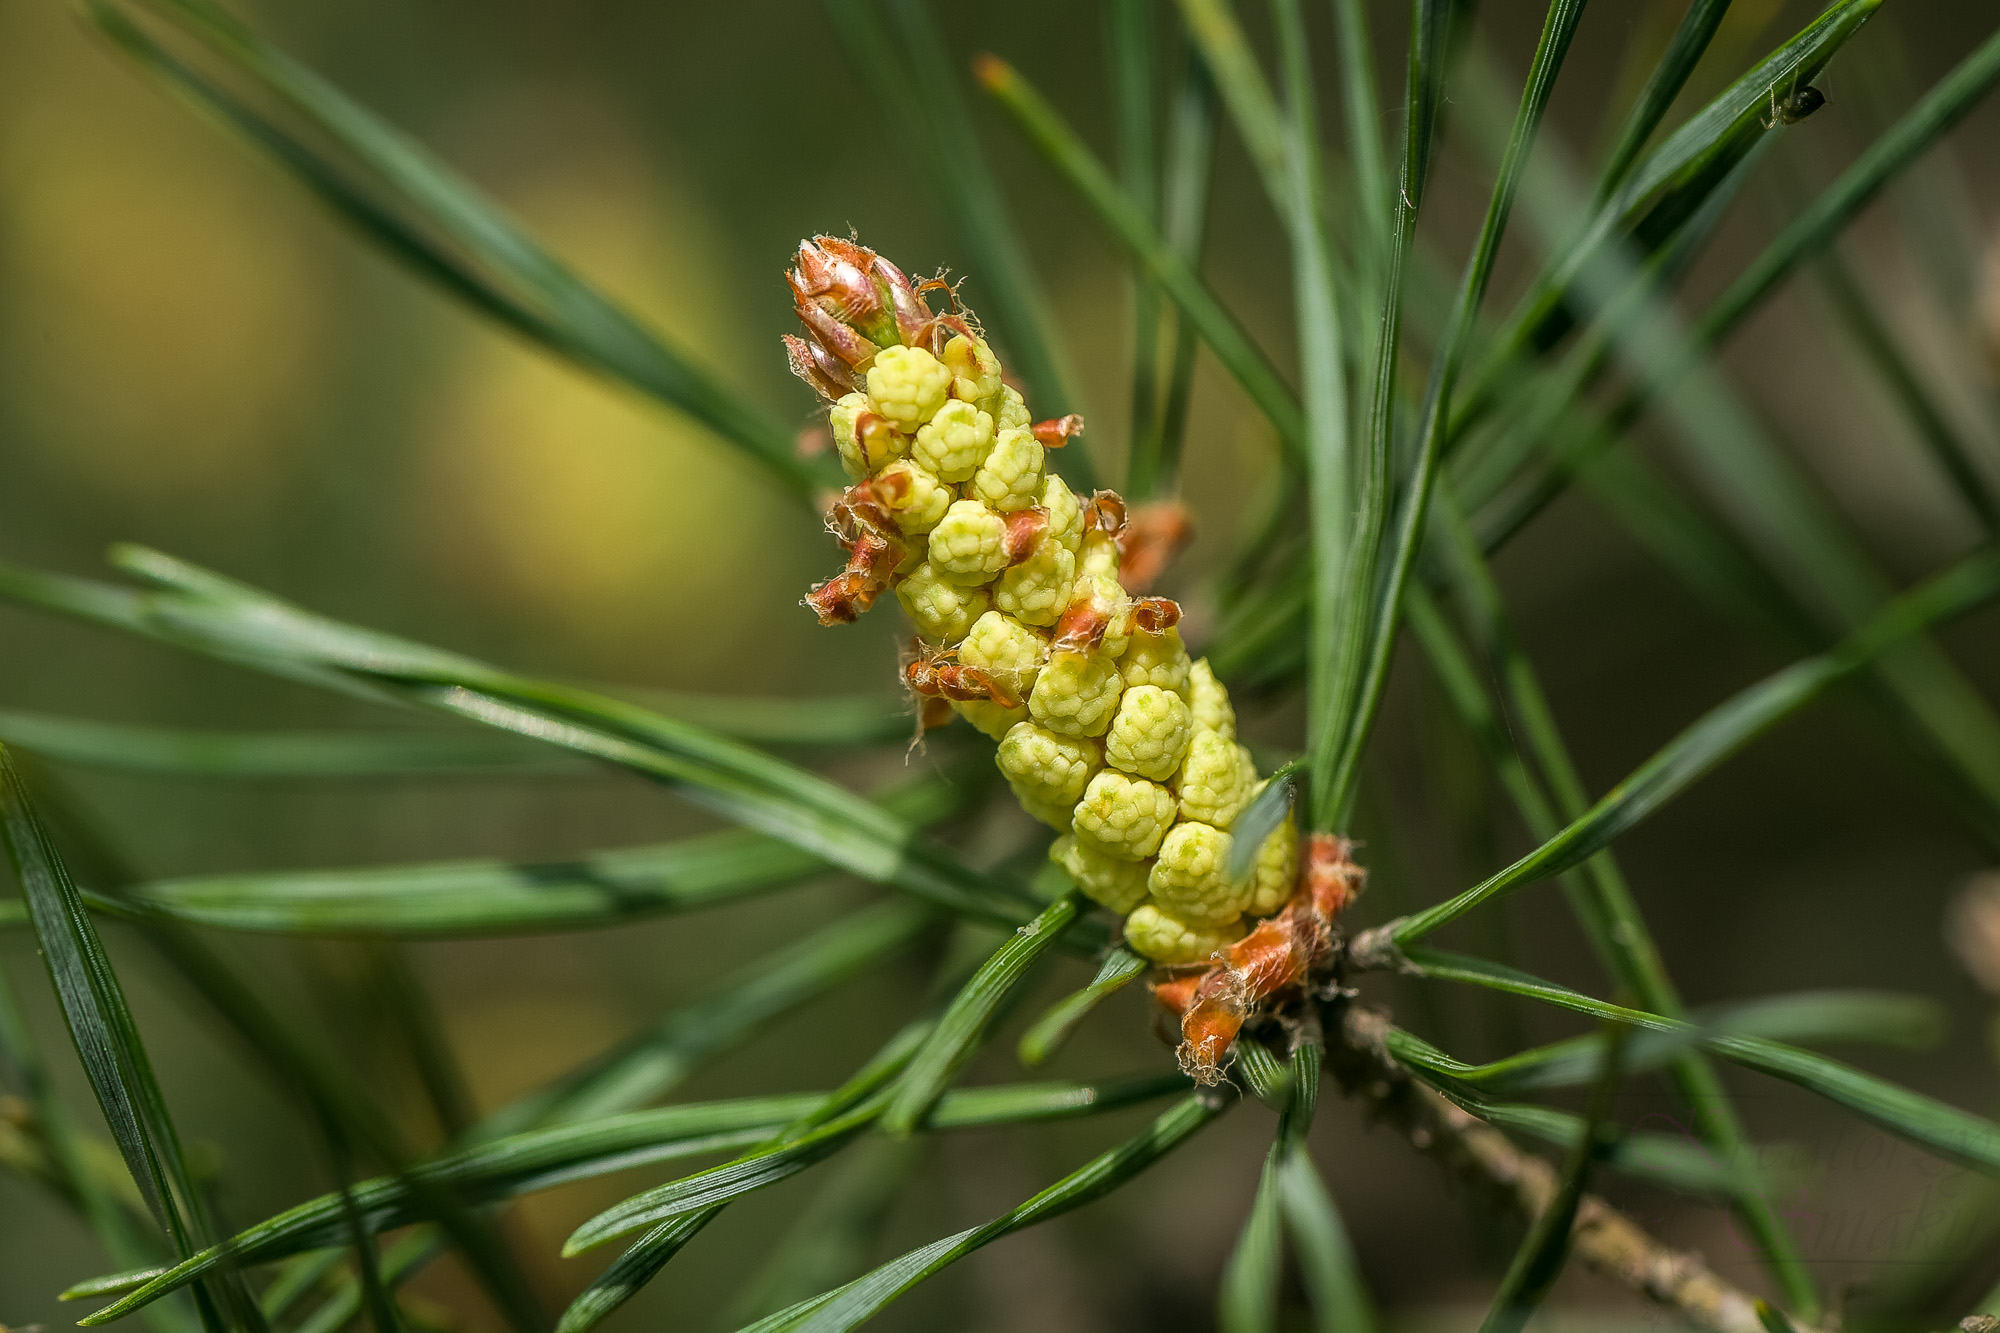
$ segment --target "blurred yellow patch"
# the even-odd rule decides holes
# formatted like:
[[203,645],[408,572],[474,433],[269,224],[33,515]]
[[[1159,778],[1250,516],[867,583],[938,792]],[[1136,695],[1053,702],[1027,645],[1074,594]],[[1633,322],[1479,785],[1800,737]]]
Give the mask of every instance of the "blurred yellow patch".
[[249,171],[167,133],[138,133],[121,118],[109,129],[83,103],[52,84],[21,114],[0,157],[0,234],[9,299],[0,306],[0,366],[10,397],[31,428],[23,434],[59,467],[98,489],[129,499],[260,498],[292,454],[295,430],[312,409],[308,387],[324,343],[326,295],[290,230],[296,222]]
[[[717,457],[718,447],[693,426],[671,421],[658,410],[544,360],[497,348],[471,365],[449,393],[425,443],[429,475],[420,504],[436,523],[434,551],[446,573],[471,591],[602,650],[654,637],[657,627],[685,611],[707,620],[711,609],[730,618],[732,596],[758,600],[737,573],[757,555],[757,526],[730,521],[733,515],[760,507],[744,497],[758,485],[743,469]],[[700,660],[702,643],[676,645]]]
[[589,1052],[610,1045],[630,1022],[611,999],[575,986],[555,988],[544,986],[524,992],[479,992],[445,1011],[449,1039],[469,1082],[469,1090],[479,1114],[487,1114],[574,1069]]
[[[778,527],[781,501],[732,447],[667,409],[512,343],[482,335],[469,343],[420,432],[424,477],[416,492],[417,514],[442,573],[483,599],[600,657],[615,660],[669,645],[678,671],[713,664],[743,649],[737,636],[785,594],[760,556],[766,533]],[[678,344],[713,365],[724,364],[742,343],[720,275],[701,259],[719,248],[704,232],[702,218],[671,206],[644,157],[607,130],[586,137],[581,149],[544,164],[520,187],[501,190],[546,244],[624,303],[646,311]]]
[[[612,1047],[631,1026],[631,1019],[610,998],[571,986],[544,985],[515,994],[484,993],[459,1002],[445,1011],[448,1033],[480,1114],[487,1114],[574,1071],[594,1052]],[[521,1251],[548,1279],[570,1286],[576,1279],[553,1260],[564,1238],[583,1220],[637,1188],[628,1177],[613,1176],[528,1195],[517,1201],[511,1222],[532,1240]]]

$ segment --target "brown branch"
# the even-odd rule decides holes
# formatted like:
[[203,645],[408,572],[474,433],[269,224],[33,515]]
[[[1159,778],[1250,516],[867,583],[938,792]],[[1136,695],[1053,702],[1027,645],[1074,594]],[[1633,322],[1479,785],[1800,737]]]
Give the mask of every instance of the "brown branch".
[[[1538,1216],[1558,1191],[1557,1172],[1546,1160],[1520,1150],[1507,1137],[1416,1080],[1389,1052],[1384,1041],[1391,1022],[1384,1011],[1339,999],[1326,1011],[1327,1067],[1347,1095],[1364,1100],[1381,1119],[1395,1126],[1415,1147],[1462,1181],[1496,1195],[1530,1219]],[[1764,1333],[1753,1296],[1716,1276],[1698,1254],[1672,1250],[1598,1196],[1586,1195],[1578,1212],[1571,1250],[1591,1268],[1672,1311],[1691,1324],[1714,1333]],[[1794,1320],[1797,1333],[1820,1333]]]

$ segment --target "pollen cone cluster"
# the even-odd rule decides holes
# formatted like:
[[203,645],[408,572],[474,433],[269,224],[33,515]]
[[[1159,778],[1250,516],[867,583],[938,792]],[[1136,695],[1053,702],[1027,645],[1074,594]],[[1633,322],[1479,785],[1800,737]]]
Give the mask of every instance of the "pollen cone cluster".
[[1122,917],[1128,946],[1160,964],[1202,964],[1291,899],[1298,836],[1289,822],[1264,839],[1246,876],[1230,877],[1232,827],[1261,784],[1248,751],[1236,739],[1233,706],[1205,660],[1191,660],[1180,638],[1175,602],[1129,596],[1120,579],[1126,507],[1109,491],[1081,501],[1047,465],[1046,453],[1082,426],[1076,417],[1036,423],[976,326],[964,314],[933,315],[918,288],[889,262],[852,242],[822,237],[803,245],[789,281],[809,337],[788,339],[794,369],[832,402],[829,426],[852,485],[834,506],[828,524],[849,553],[848,567],[805,598],[825,624],[852,621],[883,592],[893,590],[920,637],[906,677],[933,714],[948,708],[999,742],[997,763],[1027,812],[1060,831],[1050,855],[1086,894]]

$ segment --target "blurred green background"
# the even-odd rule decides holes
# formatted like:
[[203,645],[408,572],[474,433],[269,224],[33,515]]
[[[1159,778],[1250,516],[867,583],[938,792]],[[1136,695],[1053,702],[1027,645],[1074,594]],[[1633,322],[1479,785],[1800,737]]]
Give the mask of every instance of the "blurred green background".
[[[888,688],[898,633],[892,614],[821,632],[796,598],[835,564],[830,541],[702,430],[521,346],[372,253],[264,164],[131,71],[53,0],[0,4],[0,557],[85,574],[114,539],[152,544],[331,614],[544,674],[674,689],[804,695]],[[779,274],[801,235],[852,228],[911,272],[964,265],[812,4],[305,3],[237,11],[468,172],[566,257],[722,375],[806,427],[813,405],[777,345],[792,320]],[[1976,1110],[1997,1104],[1987,1002],[1955,964],[1943,930],[1948,900],[1987,859],[1930,784],[1839,699],[1766,739],[1621,843],[1632,880],[1691,1002],[1833,985],[1909,990],[1945,1001],[1955,1018],[1945,1046],[1920,1056],[1857,1053],[1857,1063]],[[146,876],[477,855],[544,858],[669,838],[705,818],[629,778],[229,784],[160,781],[56,771]],[[1692,599],[1583,498],[1567,498],[1507,550],[1498,567],[1585,773],[1601,791],[1695,714],[1784,658]],[[574,1064],[866,891],[829,882],[720,911],[573,936],[410,945],[478,1105],[487,1108]],[[1270,1127],[1252,1106],[1114,1200],[986,1251],[884,1316],[883,1328],[1203,1329]],[[1969,544],[1974,531],[1827,322],[1809,282],[1797,282],[1727,347],[1724,369],[1795,445],[1893,570],[1913,577]],[[1846,251],[1990,457],[1975,261],[2000,216],[2000,106],[1986,106],[1854,232]],[[396,718],[105,634],[0,608],[0,706],[197,727],[391,725]],[[307,1124],[134,938],[108,933],[184,1134],[222,1162],[220,1206],[240,1226],[327,1187]],[[1808,1169],[1782,1206],[1829,1289],[1882,1281],[1969,1180],[1777,1084],[1731,1074],[1759,1138],[1791,1144]],[[1510,1252],[1506,1234],[1396,1140],[1331,1102],[1315,1141],[1377,1295],[1416,1327],[1454,1327]],[[1461,886],[1523,848],[1420,671],[1402,664],[1371,766],[1369,921]],[[1129,340],[1125,270],[1002,124],[981,120],[1055,307],[1103,472],[1117,475]],[[1831,105],[1785,149],[1798,175],[1823,180],[1868,140],[1875,105],[1897,108],[1991,28],[1990,6],[1895,0],[1825,81]],[[793,1017],[683,1085],[679,1098],[826,1086],[872,1049],[921,993],[926,963],[914,958]],[[948,1139],[888,1223],[884,1255],[1010,1207],[1144,1112],[1047,1131]],[[256,937],[218,941],[418,1127],[420,1089],[369,1025],[367,946]],[[947,2],[937,10],[957,53],[993,49],[1020,66],[1108,151],[1100,15],[1089,4]],[[1218,375],[1202,372],[1184,482],[1200,534],[1167,587],[1206,618],[1200,578],[1271,482],[1272,442]],[[808,1179],[733,1206],[613,1327],[715,1327],[760,1250],[812,1193]],[[0,1174],[0,1324],[73,1321],[53,1292],[110,1266],[71,1213],[15,1176]],[[1238,147],[1225,131],[1207,268],[1218,289],[1282,362],[1292,337],[1284,254]],[[1550,114],[1557,135],[1587,154],[1629,86],[1625,53],[1662,40],[1682,5],[1622,0],[1587,16]],[[604,1261],[554,1257],[571,1226],[659,1174],[637,1172],[556,1190],[515,1209],[508,1233],[540,1293],[558,1309]],[[1611,1193],[1664,1235],[1753,1287],[1754,1264],[1721,1210],[1614,1182]],[[1157,1068],[1167,1059],[1139,995],[1123,995],[1088,1027],[1056,1072]],[[1533,971],[1594,984],[1583,944],[1544,889],[1510,901],[1499,918]],[[1739,0],[1687,97],[1703,98],[1806,19],[1810,5]],[[26,933],[0,937],[0,960],[80,1109],[94,1115]],[[1488,169],[1449,141],[1426,234],[1455,257],[1475,226]],[[1498,1016],[1468,1004],[1404,1016],[1470,1058],[1518,1033],[1568,1032],[1546,1015]],[[1753,185],[1690,287],[1712,293],[1768,232],[1784,201]],[[428,1312],[469,1330],[496,1326],[468,1285],[442,1265],[413,1287]],[[1989,612],[1945,636],[1976,681],[2000,692],[2000,617]],[[1487,3],[1480,23],[1510,68],[1524,66],[1541,7]],[[1644,1314],[1611,1287],[1573,1270],[1557,1298],[1594,1327]],[[1295,747],[1298,717],[1269,708],[1252,729],[1277,751]],[[1503,309],[1533,252],[1510,242],[1493,305]],[[832,764],[857,783],[896,771],[894,754]],[[1402,39],[1396,7],[1373,6],[1384,51]],[[1083,974],[1064,961],[1037,988],[1047,1000]],[[1015,1077],[1001,1040],[973,1077]]]

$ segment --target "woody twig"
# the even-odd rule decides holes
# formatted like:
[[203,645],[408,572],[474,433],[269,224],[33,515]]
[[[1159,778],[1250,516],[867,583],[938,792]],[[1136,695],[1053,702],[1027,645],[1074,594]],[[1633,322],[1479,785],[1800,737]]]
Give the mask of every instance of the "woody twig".
[[[1494,1195],[1530,1220],[1540,1215],[1559,1190],[1556,1170],[1542,1158],[1521,1151],[1503,1134],[1416,1080],[1389,1052],[1385,1039],[1391,1023],[1384,1011],[1342,999],[1331,1004],[1325,1017],[1327,1068],[1347,1095],[1357,1098],[1462,1183]],[[1673,1249],[1596,1195],[1586,1195],[1579,1209],[1572,1237],[1572,1253],[1589,1267],[1711,1333],[1764,1333],[1755,1297],[1714,1274],[1698,1254]],[[1822,1333],[1793,1319],[1796,1333]]]

